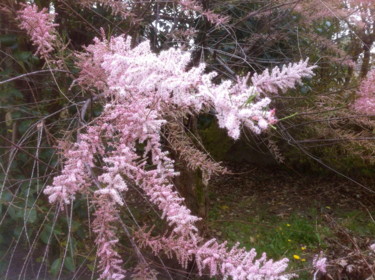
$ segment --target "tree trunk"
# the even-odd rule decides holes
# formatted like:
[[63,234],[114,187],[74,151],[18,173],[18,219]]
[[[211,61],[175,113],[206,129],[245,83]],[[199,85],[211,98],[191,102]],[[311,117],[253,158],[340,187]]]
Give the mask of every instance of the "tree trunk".
[[[203,183],[202,173],[201,170],[193,170],[189,168],[187,163],[183,160],[179,159],[178,155],[174,154],[173,156],[177,163],[176,166],[177,171],[180,172],[180,176],[175,178],[175,183],[176,187],[180,193],[185,199],[186,206],[192,211],[193,214],[198,216],[202,218],[202,222],[197,226],[201,229],[204,229],[204,221],[207,217],[208,211],[208,186]],[[191,133],[195,135],[196,138],[199,139],[197,125],[197,117],[191,116],[185,125]]]
[[373,41],[369,41],[371,42],[365,42],[363,49],[364,51],[363,63],[362,63],[360,75],[361,78],[365,78],[369,70],[370,66],[370,59],[371,55],[370,51],[373,43]]
[[51,0],[38,0],[40,1],[35,1],[36,4],[41,8],[46,8],[48,9],[50,5]]
[[207,217],[208,209],[208,187],[203,184],[202,175],[200,170],[195,171],[191,170],[185,166],[179,168],[180,176],[175,179],[176,186],[180,193],[185,199],[187,207],[191,210],[193,214],[198,216],[204,219]]
[[[357,38],[358,37],[352,37],[351,40],[350,55],[351,53],[352,61],[355,63],[357,63],[360,55],[362,51],[361,45]],[[349,84],[353,76],[354,72],[354,66],[349,66],[348,72],[347,73],[345,77],[345,82],[344,87],[347,87]]]

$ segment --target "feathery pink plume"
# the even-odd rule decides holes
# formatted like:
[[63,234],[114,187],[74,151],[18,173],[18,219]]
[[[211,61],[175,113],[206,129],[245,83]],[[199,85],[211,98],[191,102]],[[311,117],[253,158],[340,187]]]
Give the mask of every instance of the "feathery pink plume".
[[17,19],[20,21],[19,26],[21,29],[25,30],[30,37],[32,42],[37,48],[36,54],[42,56],[40,57],[46,58],[50,52],[54,50],[53,44],[56,39],[55,28],[58,24],[53,23],[54,19],[54,14],[49,14],[47,9],[45,7],[40,11],[38,11],[37,5],[34,4],[30,5],[24,5],[23,9],[18,11],[18,15]]

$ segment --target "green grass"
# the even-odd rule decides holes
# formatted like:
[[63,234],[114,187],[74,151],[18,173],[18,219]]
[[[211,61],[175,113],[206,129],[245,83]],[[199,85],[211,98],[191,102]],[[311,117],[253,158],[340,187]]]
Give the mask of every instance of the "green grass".
[[[338,219],[340,225],[353,233],[357,235],[364,236],[375,236],[375,222],[371,219],[369,214],[368,213],[357,210],[353,210],[346,213],[341,213],[342,216]],[[375,213],[370,213],[373,218],[374,214]]]
[[255,248],[259,254],[266,252],[269,258],[278,259],[286,257],[290,260],[288,271],[295,272],[299,275],[298,279],[311,279],[311,275],[312,261],[313,257],[321,251],[327,250],[329,245],[327,240],[335,238],[335,232],[323,218],[324,211],[330,211],[339,225],[355,234],[362,236],[375,236],[375,223],[372,221],[367,213],[359,211],[333,211],[330,207],[318,210],[314,208],[306,209],[301,213],[297,213],[280,217],[274,214],[268,212],[266,208],[258,205],[253,201],[254,208],[249,210],[249,199],[243,198],[244,200],[225,204],[215,203],[209,213],[209,226],[217,237],[222,240],[228,240],[230,245],[234,245],[238,240],[246,249]]

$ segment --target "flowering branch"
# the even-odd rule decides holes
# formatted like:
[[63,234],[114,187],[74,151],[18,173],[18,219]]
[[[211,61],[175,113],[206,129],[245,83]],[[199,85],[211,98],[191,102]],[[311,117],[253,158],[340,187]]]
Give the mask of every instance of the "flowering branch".
[[370,115],[374,115],[375,113],[375,69],[374,69],[367,74],[367,78],[363,80],[357,93],[358,97],[355,102],[353,108],[359,113],[364,113]]
[[163,251],[170,259],[174,255],[182,266],[186,268],[189,261],[195,259],[200,276],[205,269],[209,269],[210,277],[221,275],[226,279],[230,277],[241,280],[252,279],[263,279],[286,280],[297,276],[292,274],[282,274],[286,268],[289,261],[285,258],[276,262],[269,260],[267,261],[265,252],[259,259],[256,259],[257,254],[254,248],[248,251],[242,248],[237,243],[233,248],[228,248],[226,242],[220,244],[214,239],[205,241],[197,235],[191,235],[187,239],[173,234],[155,237],[151,236],[151,230],[147,232],[143,228],[135,233],[135,235],[142,247],[149,247],[156,256]]
[[37,7],[34,3],[33,5],[24,5],[23,9],[18,11],[18,15],[17,19],[20,21],[19,27],[27,32],[30,37],[32,42],[37,48],[36,54],[42,56],[40,57],[46,58],[54,49],[53,45],[56,38],[56,33],[55,28],[58,24],[53,23],[55,14],[49,14],[47,9],[45,8],[40,11],[39,12]]
[[[157,55],[151,52],[149,42],[144,42],[132,49],[128,38],[121,36],[105,40],[96,39],[94,44],[87,47],[86,52],[78,55],[78,66],[82,67],[78,83],[87,88],[94,88],[103,93],[107,100],[101,116],[91,122],[72,149],[63,152],[66,159],[61,175],[54,178],[53,184],[44,190],[51,203],[57,203],[61,206],[67,204],[80,193],[88,193],[94,188],[93,203],[98,207],[95,213],[94,232],[98,235],[95,241],[98,248],[99,266],[101,273],[101,279],[123,279],[125,271],[120,267],[121,259],[115,248],[118,241],[115,234],[115,225],[118,221],[117,207],[124,205],[123,195],[128,189],[124,179],[132,181],[144,191],[150,201],[158,207],[171,229],[171,233],[168,237],[155,239],[148,235],[140,241],[153,249],[155,254],[160,251],[174,253],[182,265],[186,267],[188,261],[195,260],[201,273],[208,268],[211,275],[231,276],[235,279],[278,279],[283,280],[290,279],[294,275],[282,274],[287,266],[287,259],[274,262],[266,259],[265,253],[258,260],[254,249],[248,252],[236,246],[230,250],[225,243],[220,244],[215,240],[205,241],[200,237],[196,224],[199,220],[183,203],[184,199],[174,190],[173,178],[179,175],[174,168],[174,162],[163,148],[161,136],[163,127],[172,119],[211,110],[215,111],[219,126],[226,129],[231,137],[235,139],[239,138],[241,126],[247,127],[257,134],[267,129],[269,125],[276,122],[275,111],[269,108],[270,98],[260,98],[258,91],[266,83],[258,83],[259,87],[247,85],[247,78],[238,78],[237,82],[225,81],[215,85],[212,81],[216,73],[204,73],[205,68],[204,64],[186,71],[186,66],[190,60],[190,53],[172,48]],[[288,72],[298,71],[299,78],[294,77],[295,82],[303,76],[311,76],[311,69],[306,66],[307,61],[295,68],[290,65]],[[282,77],[289,77],[289,83],[291,87],[292,74],[273,75],[280,86]],[[99,168],[95,169],[96,175],[92,171],[97,164],[98,157],[105,164]],[[222,170],[218,166],[210,164],[209,168],[218,171]],[[202,165],[193,162],[192,166],[204,169]],[[96,177],[96,184],[92,184],[92,176]],[[142,151],[137,144],[142,144]],[[203,155],[202,160],[207,162]]]
[[259,91],[263,92],[274,93],[278,93],[279,88],[283,93],[288,89],[294,88],[296,84],[302,84],[302,77],[311,77],[314,75],[312,71],[316,66],[308,66],[308,58],[304,61],[299,61],[301,62],[285,65],[280,69],[279,67],[272,68],[271,72],[267,69],[261,74],[255,74],[252,78],[252,83]]

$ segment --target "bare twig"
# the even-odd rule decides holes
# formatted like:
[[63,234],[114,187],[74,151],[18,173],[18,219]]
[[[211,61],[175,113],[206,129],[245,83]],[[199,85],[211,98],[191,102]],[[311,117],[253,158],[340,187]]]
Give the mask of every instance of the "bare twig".
[[57,72],[70,73],[68,74],[72,73],[66,70],[54,69],[50,69],[48,70],[40,70],[28,73],[23,74],[6,80],[0,81],[0,85],[16,80],[21,79],[28,76],[44,73]]

